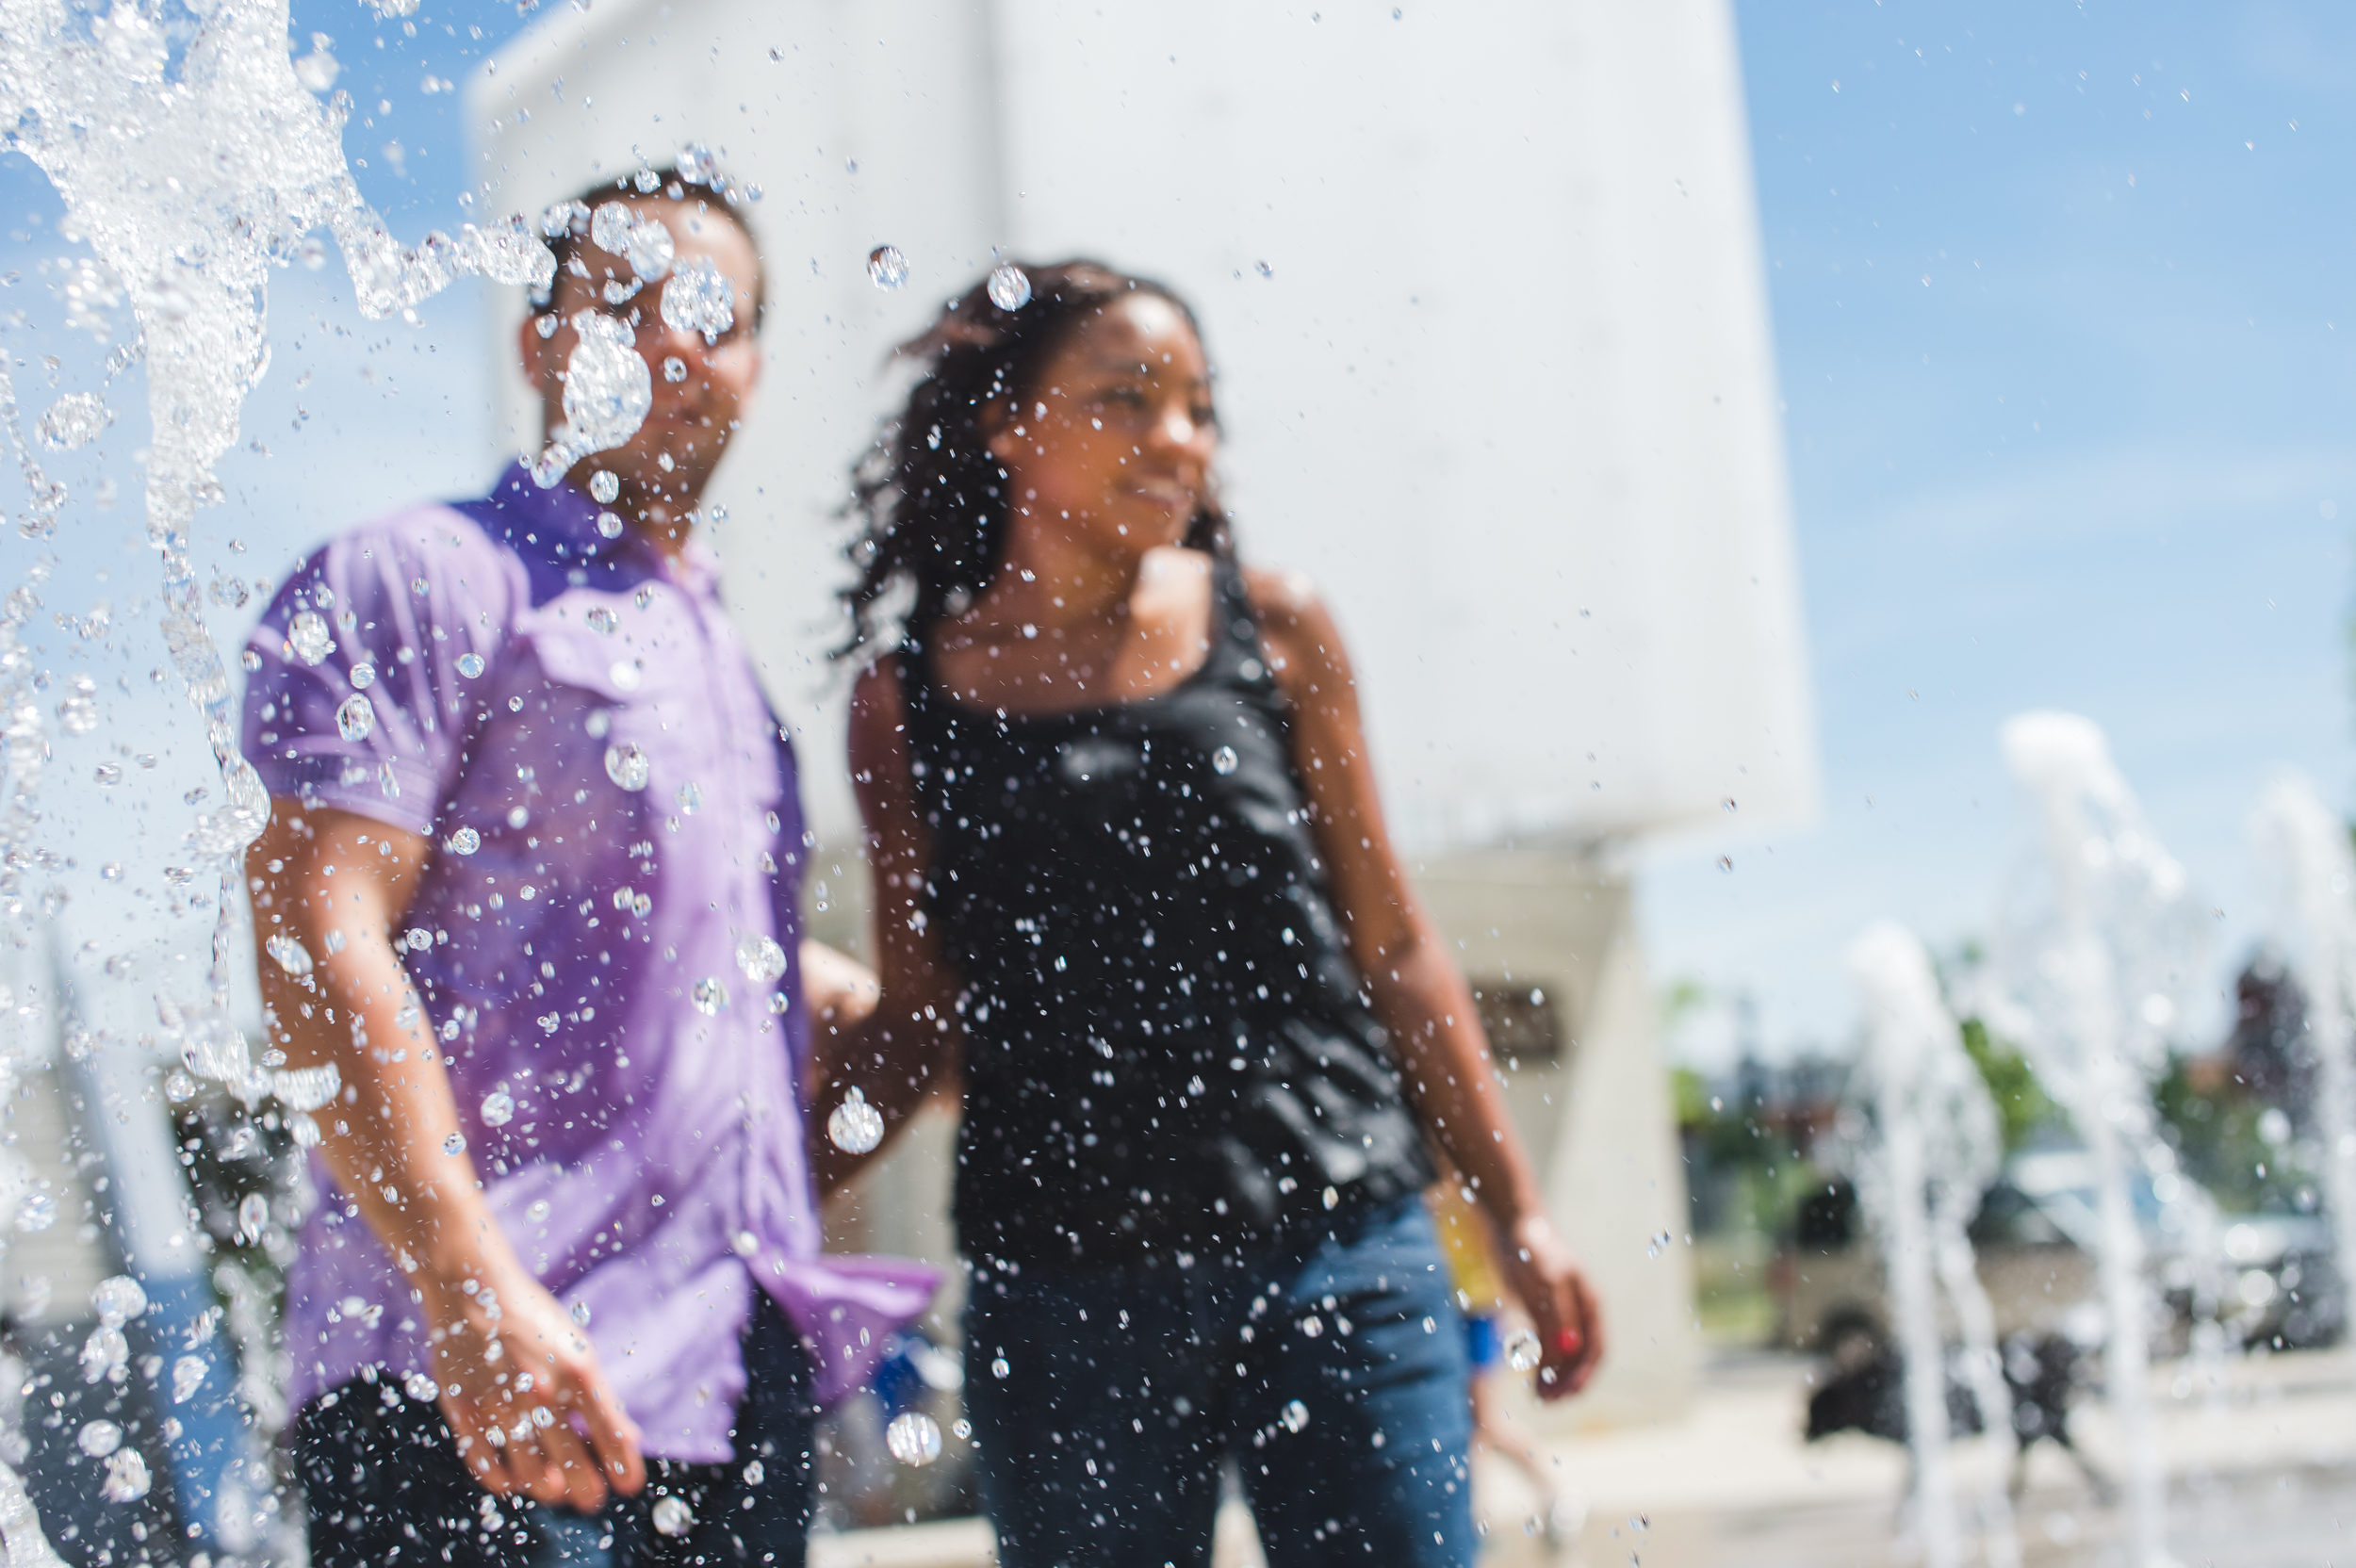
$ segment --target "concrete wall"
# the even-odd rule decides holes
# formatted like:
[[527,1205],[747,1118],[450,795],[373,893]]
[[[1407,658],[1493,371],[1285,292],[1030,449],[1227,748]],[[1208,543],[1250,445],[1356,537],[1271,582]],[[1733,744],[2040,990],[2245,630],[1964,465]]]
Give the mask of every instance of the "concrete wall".
[[[559,8],[467,87],[490,211],[530,210],[701,139],[764,193],[749,210],[764,237],[772,296],[767,391],[719,482],[730,588],[779,702],[805,729],[816,821],[839,835],[851,818],[826,670],[845,468],[893,399],[886,353],[989,265],[993,248],[1038,258],[1086,252],[1176,284],[1198,306],[1220,377],[1226,479],[1247,554],[1317,577],[1351,638],[1388,802],[1409,841],[1436,851],[1540,831],[1583,840],[1689,827],[1734,796],[1754,829],[1811,811],[1816,780],[1778,417],[1732,24],[1725,0],[1625,5],[1514,0],[1461,7],[1336,6],[1317,14],[1232,0],[1116,8],[1043,0],[603,0],[588,11]],[[485,341],[508,389],[496,437],[506,450],[536,437],[509,350],[521,296],[506,295]],[[912,281],[894,295],[866,282],[864,255],[887,240],[908,254]]]

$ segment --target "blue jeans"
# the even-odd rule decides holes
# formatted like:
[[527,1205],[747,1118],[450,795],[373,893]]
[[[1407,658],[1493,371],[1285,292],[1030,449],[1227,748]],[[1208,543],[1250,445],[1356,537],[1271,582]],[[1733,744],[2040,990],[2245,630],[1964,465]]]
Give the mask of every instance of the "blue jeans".
[[973,1264],[966,1316],[968,1396],[985,1500],[997,1532],[1002,1568],[1207,1568],[1223,1460],[1235,1459],[1271,1563],[1464,1568],[1476,1559],[1466,1456],[1471,1435],[1464,1335],[1428,1213],[1417,1195],[1338,1218],[1331,1233],[1251,1254],[1156,1256],[1137,1265],[1093,1269]]

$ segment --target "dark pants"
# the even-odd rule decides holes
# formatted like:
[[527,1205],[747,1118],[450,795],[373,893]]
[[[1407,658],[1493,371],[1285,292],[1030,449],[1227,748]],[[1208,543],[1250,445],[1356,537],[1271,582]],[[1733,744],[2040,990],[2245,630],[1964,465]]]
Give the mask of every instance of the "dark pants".
[[1102,1564],[1109,1568],[1203,1568],[1208,1565],[1222,1462],[1235,1459],[1271,1564],[1460,1568],[1475,1560],[1466,1453],[1471,1440],[1464,1337],[1429,1217],[1417,1195],[1354,1216],[1307,1245],[1250,1256],[1156,1257],[1130,1267],[1089,1269],[974,1266],[967,1314],[967,1395],[985,1494],[1005,1568]]
[[[308,1507],[313,1568],[372,1568],[410,1563],[429,1568],[633,1568],[735,1564],[803,1568],[810,1518],[814,1420],[808,1359],[786,1318],[757,1290],[756,1313],[743,1343],[748,1383],[733,1431],[734,1463],[703,1465],[649,1458],[646,1485],[635,1498],[614,1497],[594,1516],[518,1498],[492,1497],[467,1474],[436,1406],[406,1396],[390,1378],[347,1383],[306,1403],[293,1428],[292,1444]],[[683,1535],[664,1535],[652,1527],[654,1506],[667,1495],[687,1504],[695,1523]]]

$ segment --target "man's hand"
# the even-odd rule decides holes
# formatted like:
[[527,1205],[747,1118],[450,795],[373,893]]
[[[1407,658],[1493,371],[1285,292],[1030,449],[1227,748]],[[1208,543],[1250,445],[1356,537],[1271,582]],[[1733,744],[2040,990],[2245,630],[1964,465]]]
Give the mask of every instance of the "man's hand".
[[590,1346],[561,1304],[525,1270],[492,1217],[471,1158],[465,1152],[448,1066],[393,942],[432,850],[424,837],[363,816],[275,798],[272,822],[247,855],[257,927],[264,936],[292,939],[313,961],[293,971],[269,956],[258,962],[272,1037],[294,1068],[335,1065],[345,1087],[324,1121],[319,1152],[367,1224],[409,1276],[430,1323],[442,1408],[469,1467],[490,1490],[592,1510],[603,1505],[609,1485],[634,1494],[645,1479],[636,1433],[603,1378]]
[[601,1371],[590,1345],[557,1299],[521,1270],[503,1271],[495,1281],[488,1270],[469,1281],[424,1283],[424,1309],[432,1330],[440,1408],[457,1439],[461,1461],[487,1490],[592,1512],[604,1505],[609,1488],[634,1495],[646,1479],[637,1429],[625,1414]]
[[1573,1252],[1542,1214],[1524,1218],[1501,1238],[1500,1262],[1513,1293],[1531,1317],[1542,1349],[1538,1392],[1542,1399],[1557,1399],[1578,1392],[1589,1381],[1604,1350],[1604,1328],[1595,1295]]

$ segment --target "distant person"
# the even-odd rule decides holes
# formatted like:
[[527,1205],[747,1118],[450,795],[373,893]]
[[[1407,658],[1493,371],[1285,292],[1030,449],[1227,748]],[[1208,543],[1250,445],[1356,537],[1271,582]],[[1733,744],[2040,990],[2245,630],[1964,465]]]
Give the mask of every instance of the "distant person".
[[[874,853],[882,1000],[856,1044],[822,1053],[828,1098],[858,1089],[895,1124],[937,1086],[962,1085],[955,1216],[968,1275],[966,1387],[984,1495],[1006,1566],[1207,1564],[1222,1462],[1237,1462],[1272,1563],[1461,1564],[1472,1561],[1465,1343],[1427,1210],[1428,1137],[1476,1184],[1514,1292],[1544,1335],[1548,1396],[1580,1388],[1602,1349],[1593,1294],[1543,1208],[1462,978],[1397,860],[1382,818],[1348,663],[1333,621],[1302,578],[1240,566],[1212,478],[1219,443],[1208,363],[1190,310],[1162,286],[1083,261],[1026,269],[1028,299],[1010,309],[977,285],[905,350],[924,377],[859,475],[858,658],[849,752]],[[852,1160],[819,1149],[830,1183]]]
[[[271,1040],[292,1067],[335,1066],[343,1082],[316,1152],[334,1188],[309,1217],[287,1279],[293,1435],[318,1565],[801,1563],[810,1511],[813,1405],[862,1375],[874,1350],[929,1294],[922,1270],[823,1257],[796,1091],[810,1001],[797,976],[796,893],[804,846],[794,756],[720,602],[714,562],[696,537],[697,507],[759,380],[761,274],[753,238],[718,180],[663,170],[590,190],[558,225],[556,279],[517,339],[551,438],[566,421],[565,374],[582,325],[654,365],[651,412],[626,445],[582,458],[545,488],[515,464],[482,500],[417,506],[341,534],[294,569],[252,638],[244,747],[273,795],[273,822],[248,856]],[[660,304],[683,277],[703,298],[689,329],[667,325]]]
[[1541,1502],[1547,1539],[1560,1544],[1576,1542],[1585,1517],[1584,1500],[1565,1484],[1560,1460],[1547,1456],[1504,1405],[1500,1380],[1511,1362],[1504,1286],[1488,1227],[1459,1179],[1447,1172],[1426,1194],[1458,1304],[1463,1313],[1467,1355],[1473,1452],[1488,1450],[1513,1465],[1530,1481]]

